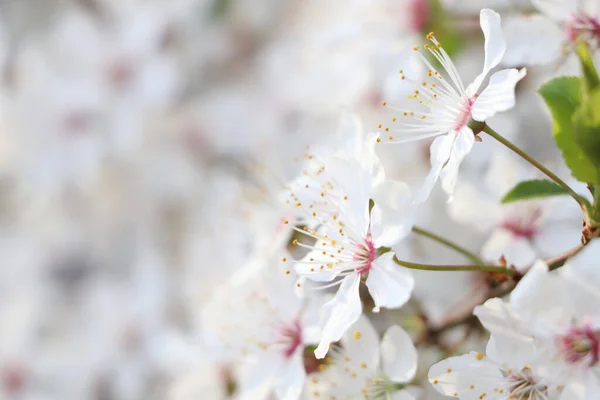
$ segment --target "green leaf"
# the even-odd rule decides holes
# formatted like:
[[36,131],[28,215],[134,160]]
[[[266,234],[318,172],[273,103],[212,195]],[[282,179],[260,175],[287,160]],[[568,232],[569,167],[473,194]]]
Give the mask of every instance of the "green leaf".
[[595,67],[593,59],[590,53],[587,45],[584,41],[580,41],[576,48],[576,52],[579,58],[581,64],[585,93],[589,93],[600,86],[600,79],[597,71]]
[[571,171],[572,175],[579,181],[587,183],[600,184],[600,173],[588,156],[579,146],[574,139],[573,130],[573,115],[579,107],[581,103],[581,82],[580,78],[574,77],[560,77],[552,80],[542,86],[539,90],[540,94],[549,108],[553,118],[553,134],[556,144],[561,150],[564,161]]
[[568,190],[549,180],[530,180],[521,182],[508,192],[501,200],[502,204],[525,200],[571,194]]
[[574,140],[595,166],[597,170],[600,170],[600,88],[589,93],[583,103],[573,116],[573,134]]

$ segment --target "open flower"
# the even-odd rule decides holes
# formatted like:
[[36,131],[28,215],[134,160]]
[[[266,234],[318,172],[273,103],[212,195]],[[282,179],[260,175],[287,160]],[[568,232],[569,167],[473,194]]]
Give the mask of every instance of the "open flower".
[[[318,306],[323,303],[317,298],[307,301],[296,296],[294,289],[296,283],[288,265],[291,261],[288,254],[277,252],[273,254],[260,255],[245,266],[224,285],[219,288],[211,302],[203,310],[202,317],[205,333],[216,340],[216,344],[221,344],[220,355],[237,360],[238,396],[239,400],[264,398],[274,393],[279,399],[294,400],[300,398],[306,379],[306,368],[304,354],[306,346],[318,342],[319,330],[317,326],[318,318]],[[284,266],[279,263],[280,259],[285,259]]]
[[505,29],[507,33],[508,50],[504,62],[508,65],[543,65],[558,61],[578,40],[585,40],[592,48],[597,49],[600,44],[600,11],[597,0],[575,0],[571,1],[557,0],[532,0],[532,4],[541,13],[524,16],[514,16],[506,21]]
[[455,221],[467,224],[481,232],[486,240],[481,249],[481,255],[485,261],[495,262],[503,257],[509,265],[513,265],[519,269],[525,269],[534,263],[537,258],[549,258],[577,246],[581,235],[581,211],[570,197],[558,197],[505,204],[501,204],[500,199],[520,181],[537,177],[533,170],[516,159],[502,154],[495,154],[482,184],[477,185],[469,181],[461,181],[455,191],[454,201],[448,205],[449,214]]
[[[314,354],[319,358],[325,357],[330,343],[338,340],[351,325],[360,317],[362,310],[359,289],[361,282],[365,283],[375,303],[375,312],[381,307],[400,308],[409,298],[414,285],[411,273],[394,262],[394,247],[411,232],[412,222],[411,194],[406,184],[386,179],[373,152],[370,160],[359,160],[344,153],[329,158],[310,170],[305,170],[303,176],[290,187],[290,197],[300,215],[305,216],[302,225],[315,228],[296,229],[312,239],[312,244],[295,241],[296,245],[308,249],[308,253],[296,263],[295,270],[300,277],[321,283],[323,288],[339,286],[337,294],[321,310],[322,339]],[[378,137],[371,135],[363,146],[366,154]]]
[[363,316],[355,323],[341,339],[341,346],[337,346],[331,351],[325,371],[316,378],[321,387],[325,387],[324,393],[318,393],[325,398],[350,399],[358,398],[375,399],[413,400],[413,396],[406,390],[408,383],[414,378],[417,368],[417,352],[409,336],[401,327],[394,325],[387,329],[380,342],[377,333],[367,318]]
[[[385,135],[380,139],[386,142],[397,143],[438,136],[431,145],[431,160],[432,168],[421,191],[414,200],[418,203],[426,200],[438,179],[442,180],[442,188],[451,197],[457,180],[459,165],[475,144],[475,135],[468,125],[471,119],[483,122],[497,113],[511,109],[515,103],[514,89],[516,85],[526,74],[526,70],[507,69],[495,73],[490,77],[488,85],[482,90],[483,83],[492,69],[498,65],[502,59],[506,49],[499,14],[489,9],[482,9],[480,16],[480,24],[485,37],[485,59],[482,73],[466,88],[452,60],[431,32],[427,37],[432,43],[423,46],[439,63],[446,74],[440,73],[419,51],[419,55],[428,68],[427,76],[408,97],[417,103],[414,109],[396,108],[401,114],[391,120],[400,128],[385,128],[385,132],[398,131],[398,135]],[[408,79],[401,70],[402,79]],[[383,106],[389,105],[384,101]]]
[[498,342],[509,340],[513,343],[518,343],[512,353],[518,358],[527,344],[534,349],[527,365],[550,385],[562,390],[562,399],[592,399],[600,396],[600,291],[598,287],[600,280],[597,268],[585,270],[576,265],[565,265],[558,271],[552,273],[544,262],[539,261],[523,278],[512,293],[508,302],[497,299],[490,299],[482,306],[476,308],[475,313],[483,324],[492,334],[492,339]]

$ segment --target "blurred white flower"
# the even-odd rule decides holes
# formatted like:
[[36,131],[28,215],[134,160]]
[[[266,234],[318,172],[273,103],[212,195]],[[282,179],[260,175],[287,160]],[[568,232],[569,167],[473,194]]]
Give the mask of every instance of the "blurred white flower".
[[[518,81],[525,77],[526,71],[513,69],[499,71],[492,75],[488,85],[480,91],[483,83],[492,69],[500,63],[506,49],[499,14],[489,9],[483,9],[480,14],[480,24],[485,37],[485,59],[483,71],[469,86],[465,87],[454,64],[444,49],[431,32],[427,37],[433,45],[426,44],[425,48],[441,65],[449,79],[449,81],[419,52],[423,62],[429,67],[428,76],[409,97],[418,103],[415,109],[398,109],[402,114],[392,120],[401,127],[393,130],[398,132],[401,136],[382,136],[381,141],[399,143],[438,136],[431,145],[431,159],[432,169],[415,201],[420,203],[426,200],[438,179],[442,180],[442,188],[451,197],[457,180],[459,166],[463,159],[471,150],[475,142],[475,135],[468,125],[471,119],[482,122],[493,116],[498,112],[509,110],[515,103],[514,89]],[[407,79],[401,70],[402,79]],[[391,128],[385,128],[388,133]]]
[[508,50],[504,62],[509,65],[540,65],[554,63],[580,39],[586,41],[596,49],[600,44],[600,6],[596,0],[578,0],[574,1],[554,0],[532,0],[533,4],[541,14],[522,16],[514,16],[508,19],[505,28],[507,35]]
[[458,222],[465,223],[488,236],[481,250],[482,257],[487,261],[496,262],[503,256],[507,263],[514,265],[518,268],[525,268],[531,265],[538,257],[549,258],[579,245],[581,234],[581,217],[579,208],[571,198],[565,196],[551,199],[532,200],[502,205],[500,199],[519,182],[528,179],[535,178],[534,171],[513,157],[500,154],[495,154],[484,180],[483,185],[466,182],[461,182],[456,189],[454,201],[448,204],[448,210],[451,217]]
[[273,392],[281,399],[297,399],[301,394],[306,378],[304,355],[306,345],[318,342],[317,311],[321,303],[317,298],[313,301],[303,300],[295,295],[296,278],[286,264],[292,263],[288,255],[279,252],[280,258],[275,261],[275,256],[259,257],[233,275],[228,283],[219,288],[214,298],[205,308],[203,315],[204,330],[213,335],[224,346],[219,351],[222,357],[228,358],[232,357],[238,369],[239,386],[238,391],[240,399],[263,398]]

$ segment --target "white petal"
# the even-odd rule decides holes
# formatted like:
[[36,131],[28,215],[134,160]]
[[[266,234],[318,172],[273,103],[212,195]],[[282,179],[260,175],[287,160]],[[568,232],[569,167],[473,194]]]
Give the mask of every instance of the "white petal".
[[376,247],[392,247],[397,244],[411,232],[414,213],[410,203],[411,197],[410,189],[405,183],[397,181],[387,180],[382,182],[374,188],[371,197],[375,204],[371,211],[371,233]]
[[350,359],[349,363],[356,364],[356,368],[361,368],[360,365],[363,362],[367,364],[367,367],[374,371],[378,369],[380,357],[379,339],[379,335],[367,317],[362,315],[347,331],[342,337],[341,342],[347,355]]
[[401,327],[394,325],[389,328],[384,335],[381,342],[382,366],[383,370],[392,381],[402,383],[409,382],[415,376],[417,367],[417,351],[409,335]]
[[483,71],[467,89],[467,94],[471,96],[476,93],[486,77],[492,69],[500,63],[506,50],[506,45],[503,34],[500,15],[494,11],[489,9],[482,9],[480,13],[480,25],[485,37],[485,59]]
[[580,244],[581,232],[581,225],[579,221],[575,219],[570,222],[559,222],[547,221],[537,232],[533,239],[535,247],[539,252],[540,257],[545,258],[549,258],[573,248]]
[[[541,289],[545,286],[548,281],[548,267],[543,261],[539,260],[529,270],[512,292],[510,298],[510,303],[515,309],[520,310],[526,308],[543,306],[539,303],[550,300],[545,296],[540,296]],[[546,294],[552,295],[550,292]]]
[[519,370],[525,367],[533,359],[535,352],[535,347],[532,341],[518,339],[504,335],[492,334],[486,347],[486,352],[489,358],[500,364],[508,364],[518,369]]
[[526,68],[520,70],[512,69],[503,70],[495,73],[491,77],[488,85],[474,102],[472,110],[472,118],[478,121],[484,121],[493,116],[498,112],[506,111],[514,107],[515,103],[515,86],[526,74]]
[[456,132],[451,132],[445,135],[437,137],[433,142],[430,148],[431,169],[422,187],[416,195],[414,201],[415,204],[419,204],[425,202],[429,197],[440,175],[442,169],[450,157],[454,141],[456,136]]
[[327,161],[326,168],[326,173],[330,176],[334,183],[334,190],[338,189],[347,195],[347,199],[340,204],[341,211],[346,217],[346,224],[351,223],[356,233],[362,236],[366,235],[369,222],[369,206],[370,194],[373,184],[373,179],[369,172],[354,159],[344,159],[339,157],[335,157]]
[[481,231],[486,231],[490,229],[500,221],[502,214],[502,208],[497,200],[493,201],[484,195],[481,190],[471,183],[461,182],[456,189],[454,196],[454,200],[448,204],[448,210],[451,217],[456,221],[464,224],[468,224]]
[[243,366],[240,381],[239,400],[249,400],[266,397],[273,388],[273,378],[281,368],[282,364],[282,359],[278,357],[274,357],[270,354],[265,354],[264,357],[249,359],[249,362]]
[[334,298],[324,305],[322,310],[321,319],[322,336],[319,345],[315,351],[315,356],[320,359],[324,357],[329,349],[329,345],[333,342],[338,341],[351,325],[358,320],[362,312],[362,307],[359,295],[360,274],[351,274],[344,278]]
[[536,258],[536,254],[532,247],[530,242],[525,238],[515,235],[511,232],[503,228],[498,228],[493,231],[489,238],[483,246],[481,252],[483,258],[488,261],[493,262],[497,262],[501,256],[505,257],[508,264],[514,265],[518,268],[524,268],[529,266]]
[[389,252],[382,255],[375,260],[367,278],[366,284],[373,299],[376,306],[375,311],[381,307],[392,308],[398,308],[405,304],[409,299],[414,287],[414,280],[411,272],[407,269],[398,265],[393,261],[394,253]]
[[390,396],[389,394],[390,400],[415,400],[415,397],[410,393],[406,390],[398,390],[400,391],[393,392]]
[[297,400],[301,395],[306,379],[306,374],[303,359],[303,349],[299,348],[294,354],[282,367],[278,372],[275,378],[275,388],[278,399],[287,400]]
[[488,300],[481,306],[477,306],[473,313],[480,321],[485,328],[493,334],[512,340],[519,340],[525,342],[531,341],[529,333],[521,320],[515,311],[509,305],[499,298],[493,298]]
[[507,44],[507,50],[502,62],[503,65],[510,66],[535,65],[542,65],[549,64],[558,60],[561,55],[562,44],[564,39],[564,35],[558,24],[546,17],[538,14],[524,16],[516,16],[505,20],[504,27],[505,36]]
[[445,395],[457,397],[461,399],[476,399],[480,398],[481,393],[493,388],[495,382],[500,381],[503,377],[502,373],[497,366],[481,353],[470,352],[472,353],[456,357],[452,357],[433,365],[429,371],[429,380],[437,391]]
[[578,1],[552,0],[532,0],[532,4],[540,11],[549,17],[554,19],[558,21],[562,21],[570,17],[577,12]]
[[451,154],[446,164],[443,168],[440,174],[443,189],[450,198],[452,197],[456,183],[458,179],[459,166],[465,157],[471,150],[475,142],[475,138],[471,129],[465,126],[457,134],[452,147]]

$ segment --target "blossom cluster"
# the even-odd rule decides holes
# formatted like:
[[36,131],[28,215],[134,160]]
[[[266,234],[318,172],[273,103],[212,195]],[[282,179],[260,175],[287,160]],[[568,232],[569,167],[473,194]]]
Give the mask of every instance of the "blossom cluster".
[[[0,399],[171,399],[175,400],[460,399],[586,400],[600,398],[600,274],[598,267],[600,224],[600,170],[593,133],[600,133],[594,87],[600,83],[594,64],[600,40],[600,4],[595,0],[375,0],[80,0],[48,2],[0,2],[0,230],[4,267],[0,272]],[[556,82],[544,95],[541,85]]]

